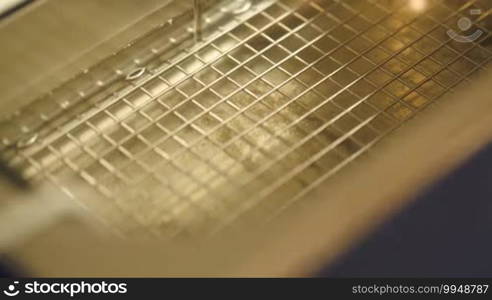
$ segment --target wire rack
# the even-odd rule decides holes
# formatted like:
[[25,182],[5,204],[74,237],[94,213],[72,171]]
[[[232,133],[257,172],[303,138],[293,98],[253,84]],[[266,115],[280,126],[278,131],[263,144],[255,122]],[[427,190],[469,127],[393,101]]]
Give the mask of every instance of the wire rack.
[[[424,13],[410,6],[412,1],[395,0],[379,1],[356,0],[350,1],[314,1],[271,1],[262,6],[256,1],[246,14],[235,17],[199,44],[186,48],[167,60],[139,66],[124,79],[108,84],[105,79],[92,78],[94,93],[85,97],[83,105],[71,106],[66,103],[68,96],[49,96],[12,116],[1,129],[6,137],[8,125],[21,131],[21,147],[4,149],[13,165],[19,167],[32,182],[53,181],[69,193],[71,189],[62,183],[65,178],[76,175],[101,195],[103,199],[95,202],[79,197],[91,211],[125,234],[147,234],[161,236],[210,234],[228,227],[253,211],[257,222],[271,218],[365,153],[382,138],[436,100],[470,82],[475,74],[486,68],[491,57],[489,19],[492,5],[486,1],[427,1]],[[449,34],[464,17],[472,18],[468,30],[481,32],[479,38],[465,43],[456,41]],[[63,118],[52,118],[49,113],[61,109],[66,112]],[[111,95],[96,92],[109,84]],[[473,18],[468,15],[470,10],[481,12]],[[11,144],[15,138],[9,137],[4,144]],[[80,87],[78,95],[88,95]]]

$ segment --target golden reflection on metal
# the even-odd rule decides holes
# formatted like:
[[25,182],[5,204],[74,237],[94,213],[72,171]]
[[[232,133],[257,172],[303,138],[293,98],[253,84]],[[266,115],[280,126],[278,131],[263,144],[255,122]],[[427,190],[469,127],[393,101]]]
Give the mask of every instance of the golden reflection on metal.
[[428,0],[409,0],[409,6],[412,11],[417,12],[423,12],[428,6]]
[[[132,70],[126,80],[109,80],[90,71],[94,85],[87,84],[85,77],[71,82],[61,93],[42,98],[8,122],[0,122],[0,138],[16,140],[18,127],[36,128],[42,143],[29,139],[23,143],[21,151],[9,153],[14,165],[34,178],[44,175],[57,180],[74,173],[102,194],[105,200],[93,205],[95,212],[124,233],[146,232],[162,236],[182,234],[201,235],[230,226],[246,213],[256,210],[260,222],[277,214],[372,148],[375,143],[486,66],[492,57],[490,48],[478,44],[474,47],[457,47],[445,32],[436,35],[436,29],[456,20],[458,15],[468,12],[467,6],[455,12],[442,1],[413,0],[409,2],[369,0],[329,1],[323,6],[317,1],[290,0],[273,2],[260,8],[261,1],[254,1],[254,7],[232,17],[230,8],[222,19],[221,30],[214,33],[208,30],[218,24],[207,23],[207,37],[198,45],[162,55],[156,48],[168,41],[180,46],[180,35],[155,35],[156,40],[142,46],[142,53],[157,56],[148,64],[140,57],[117,55],[108,69],[115,70],[119,78],[125,70]],[[200,27],[202,17],[207,20],[209,9],[197,12],[192,20],[191,8],[185,28]],[[85,98],[76,105],[69,102],[70,88],[84,92]],[[430,22],[421,22],[414,16],[424,10]],[[125,68],[121,61],[142,65],[140,69]],[[483,4],[483,19],[492,11]],[[46,115],[50,120],[37,121],[36,115]],[[187,30],[186,38],[191,40],[193,32]],[[100,79],[106,86],[96,85]],[[484,35],[491,32],[484,26]],[[182,24],[176,20],[171,26]]]

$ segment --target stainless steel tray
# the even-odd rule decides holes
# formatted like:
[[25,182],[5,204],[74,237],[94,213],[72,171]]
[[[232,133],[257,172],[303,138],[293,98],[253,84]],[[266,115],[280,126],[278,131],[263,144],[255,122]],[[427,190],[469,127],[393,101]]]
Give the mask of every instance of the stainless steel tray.
[[[203,40],[193,43],[191,23],[169,20],[167,29],[155,31],[55,90],[12,114],[0,123],[0,135],[3,139],[3,151],[11,163],[36,185],[50,180],[85,205],[90,212],[124,235],[169,237],[208,235],[243,222],[267,222],[297,201],[306,201],[306,194],[344,169],[364,154],[381,155],[370,151],[373,145],[431,104],[466,85],[488,67],[491,53],[489,18],[492,6],[488,1],[404,1],[400,0],[306,1],[246,1],[239,6],[219,8],[215,6],[205,11]],[[66,182],[75,176],[102,196],[96,200],[76,194]]]

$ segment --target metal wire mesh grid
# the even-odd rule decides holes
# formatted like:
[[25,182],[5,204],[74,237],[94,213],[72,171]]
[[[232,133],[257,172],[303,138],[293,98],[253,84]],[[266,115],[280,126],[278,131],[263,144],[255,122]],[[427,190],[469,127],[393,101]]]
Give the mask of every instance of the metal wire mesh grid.
[[[207,233],[222,229],[253,209],[264,219],[276,214],[369,149],[379,140],[426,106],[462,84],[466,84],[474,73],[486,67],[491,55],[487,45],[491,35],[484,23],[491,10],[484,1],[461,2],[456,6],[448,1],[431,1],[425,14],[408,11],[406,1],[279,1],[213,39],[175,58],[123,87],[125,91],[106,104],[97,103],[79,118],[41,132],[42,138],[38,145],[18,151],[12,158],[13,164],[21,167],[27,176],[37,180],[47,177],[57,181],[75,172],[107,198],[110,209],[102,210],[103,204],[96,204],[94,210],[127,234],[144,232],[161,236]],[[482,13],[473,24],[485,33],[478,40],[460,44],[445,34],[471,8],[480,8]]]

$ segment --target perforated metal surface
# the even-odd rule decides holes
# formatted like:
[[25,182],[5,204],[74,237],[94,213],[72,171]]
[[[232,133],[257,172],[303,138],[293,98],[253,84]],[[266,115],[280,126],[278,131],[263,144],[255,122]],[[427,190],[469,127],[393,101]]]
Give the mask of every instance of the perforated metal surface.
[[[487,22],[492,6],[488,1],[424,1],[425,7],[412,7],[412,1],[395,0],[381,1],[354,0],[348,1],[279,1],[262,6],[257,1],[247,14],[238,15],[201,43],[189,48],[164,61],[157,60],[145,65],[142,76],[132,80],[121,79],[112,82],[94,77],[90,86],[95,92],[85,94],[82,87],[70,93],[85,97],[82,105],[70,106],[70,95],[43,98],[5,122],[0,132],[9,137],[4,144],[11,145],[20,131],[24,140],[39,136],[33,144],[19,149],[9,146],[4,149],[14,166],[19,167],[36,183],[47,179],[57,182],[63,189],[63,180],[75,174],[101,194],[104,200],[89,205],[89,209],[126,234],[154,234],[160,236],[210,233],[225,228],[254,208],[259,222],[269,219],[371,148],[375,143],[431,103],[469,82],[474,74],[485,68],[491,57]],[[456,41],[447,34],[471,9],[481,9],[481,14],[473,17],[472,31],[481,30],[480,38],[466,43]],[[66,109],[63,117],[51,118],[50,112]],[[115,73],[122,68],[111,66]]]

